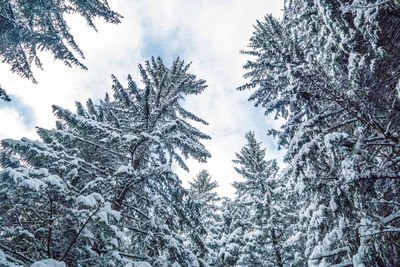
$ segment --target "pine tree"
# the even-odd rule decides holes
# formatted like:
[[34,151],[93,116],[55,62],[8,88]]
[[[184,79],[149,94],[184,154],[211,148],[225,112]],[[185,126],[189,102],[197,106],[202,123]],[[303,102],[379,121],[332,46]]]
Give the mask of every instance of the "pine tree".
[[[85,161],[75,154],[80,150],[68,151],[59,142],[45,143],[24,139],[20,141],[6,139],[2,141],[1,165],[4,169],[0,173],[0,193],[1,199],[0,210],[5,216],[1,223],[0,245],[3,251],[24,262],[31,264],[39,260],[50,258],[60,260],[72,265],[83,259],[89,259],[98,254],[97,250],[100,246],[104,250],[102,257],[97,257],[89,261],[94,265],[105,265],[112,262],[119,263],[118,259],[112,260],[112,253],[118,246],[118,230],[114,224],[120,217],[118,212],[111,210],[111,203],[102,197],[102,189],[109,189],[107,178],[93,171],[97,166]],[[76,183],[76,179],[81,179],[84,183],[80,184]]]
[[244,210],[238,201],[227,198],[224,198],[222,202],[222,229],[219,240],[219,250],[218,255],[217,262],[216,266],[236,266],[241,254],[241,248],[245,246],[244,235],[244,231],[249,223],[248,221],[249,211],[245,209]]
[[391,40],[388,36],[399,36],[399,16],[400,6],[398,1],[285,1],[285,9],[282,21],[267,16],[263,22],[258,22],[250,42],[249,51],[243,52],[255,57],[254,61],[248,61],[245,67],[249,72],[245,75],[252,80],[240,89],[254,89],[251,99],[258,105],[264,107],[267,113],[275,112],[276,116],[287,120],[280,131],[274,130],[269,133],[278,137],[279,146],[288,150],[285,159],[290,165],[286,173],[290,181],[289,189],[297,196],[299,205],[299,221],[297,225],[297,235],[306,240],[304,249],[299,251],[309,265],[326,264],[355,265],[359,264],[389,266],[395,265],[399,260],[398,239],[399,208],[398,176],[400,165],[397,159],[399,154],[398,137],[399,126],[398,69],[399,50],[397,37]]
[[[171,170],[171,164],[175,162],[184,169],[188,169],[183,159],[190,156],[204,163],[210,155],[199,140],[210,138],[191,125],[187,121],[192,120],[205,124],[206,122],[184,109],[179,102],[187,95],[201,93],[205,88],[205,80],[196,80],[196,76],[187,73],[190,65],[186,65],[180,60],[175,61],[171,69],[167,69],[160,59],[146,62],[145,67],[139,66],[145,88],[140,91],[129,77],[128,88],[124,89],[116,79],[113,86],[114,97],[120,100],[119,105],[111,108],[114,113],[125,112],[123,119],[117,122],[121,128],[129,128],[136,136],[130,134],[126,137],[129,141],[126,148],[129,152],[130,164],[126,168],[119,172],[120,178],[117,186],[114,204],[116,209],[123,210],[134,217],[138,216],[142,221],[136,222],[126,217],[124,227],[138,230],[132,237],[131,242],[137,247],[132,250],[130,245],[126,247],[133,253],[140,253],[151,257],[154,265],[177,261],[183,265],[195,265],[197,261],[192,253],[183,246],[183,238],[174,234],[180,231],[181,226],[192,222],[187,214],[190,214],[183,203],[187,194],[180,184],[180,180]],[[131,119],[132,114],[138,114]]]
[[196,250],[198,255],[202,258],[211,266],[216,265],[216,260],[217,252],[219,248],[218,243],[219,233],[221,225],[218,202],[221,200],[216,191],[214,191],[218,186],[217,182],[211,180],[211,175],[205,170],[199,171],[199,173],[190,184],[189,195],[194,204],[198,213],[199,226],[198,227],[202,229],[197,232],[202,233],[199,236],[202,240],[203,247],[198,247]]
[[284,262],[288,264],[285,245],[285,240],[288,231],[285,219],[290,216],[284,205],[284,201],[281,190],[283,189],[282,182],[278,180],[278,168],[276,160],[265,161],[265,154],[266,152],[256,140],[253,132],[248,132],[246,135],[247,144],[241,149],[240,153],[236,153],[235,165],[235,170],[241,175],[244,181],[240,182],[235,182],[233,185],[236,189],[237,202],[245,209],[250,211],[248,218],[249,225],[244,230],[244,239],[246,243],[243,248],[237,264],[241,266],[283,266]]
[[128,87],[124,88],[113,76],[113,100],[108,95],[96,105],[90,98],[85,107],[77,102],[77,113],[53,105],[53,109],[58,119],[55,129],[37,128],[42,142],[25,139],[18,141],[6,139],[2,141],[1,165],[4,169],[0,174],[0,212],[8,215],[6,220],[0,222],[0,244],[8,249],[7,253],[26,263],[48,258],[64,261],[69,265],[113,266],[144,261],[156,266],[178,263],[184,266],[197,266],[199,262],[195,255],[183,245],[184,239],[179,233],[182,225],[190,225],[189,208],[185,200],[188,194],[171,168],[174,161],[187,170],[183,159],[190,156],[204,162],[210,155],[199,141],[210,138],[191,125],[188,120],[204,121],[183,108],[179,103],[187,95],[202,93],[206,86],[204,80],[197,80],[195,75],[188,73],[189,66],[177,58],[171,68],[167,68],[160,59],[152,59],[139,67],[145,88],[138,88],[129,75]]
[[218,193],[215,191],[219,184],[215,181],[211,180],[212,178],[210,174],[209,174],[207,170],[203,170],[194,178],[193,182],[189,182],[190,186],[189,193],[190,191],[190,196],[194,202],[196,202],[199,206],[201,215],[204,219],[206,226],[210,226],[214,222],[208,222],[216,213],[219,209],[217,204],[220,200],[220,197],[218,197]]
[[119,23],[122,16],[111,10],[106,0],[74,1],[20,1],[0,0],[0,57],[2,61],[11,65],[11,71],[36,83],[31,67],[32,62],[41,69],[43,67],[36,51],[49,51],[54,57],[54,59],[61,60],[65,65],[70,66],[74,65],[86,70],[86,68],[80,61],[79,57],[84,59],[84,54],[76,43],[65,19],[65,15],[73,13],[78,14],[84,18],[90,27],[96,30],[94,22],[94,18],[101,18],[110,23]]

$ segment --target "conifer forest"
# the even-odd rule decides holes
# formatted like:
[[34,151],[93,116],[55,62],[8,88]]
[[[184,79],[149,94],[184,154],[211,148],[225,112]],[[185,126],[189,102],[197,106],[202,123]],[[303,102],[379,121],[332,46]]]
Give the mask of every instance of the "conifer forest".
[[[253,108],[263,111],[265,120],[272,118],[281,122],[279,127],[266,128],[262,134],[246,128],[242,147],[231,156],[231,167],[240,178],[231,184],[235,194],[231,197],[221,196],[218,178],[207,167],[197,173],[190,172],[189,186],[183,186],[181,170],[189,171],[188,160],[205,163],[213,156],[206,144],[214,137],[207,133],[208,118],[200,116],[184,103],[189,97],[195,101],[203,91],[212,90],[206,78],[194,72],[190,61],[181,56],[170,62],[156,55],[140,62],[134,57],[125,58],[138,64],[138,75],[128,75],[131,70],[127,69],[125,79],[111,75],[109,92],[100,98],[94,96],[85,102],[67,99],[77,105],[74,110],[55,104],[51,106],[56,123],[51,127],[36,126],[38,140],[3,138],[0,147],[0,266],[66,267],[111,266],[134,267],[278,266],[355,266],[400,266],[400,0],[284,0],[281,17],[265,13],[263,18],[253,18],[253,33],[240,53],[247,61],[241,68],[245,82],[229,90],[251,101]],[[74,69],[86,69],[84,51],[70,30],[68,17],[74,15],[82,19],[81,26],[102,32],[97,20],[121,28],[127,18],[123,10],[114,9],[112,0],[0,0],[0,59],[11,73],[1,75],[0,82],[7,74],[28,81],[34,92],[38,73],[46,73],[51,66],[42,64],[43,55]],[[261,134],[270,135],[279,149],[284,152],[283,160],[271,159],[269,147],[259,139]],[[19,101],[12,97],[14,89],[3,85],[0,89],[0,106]]]

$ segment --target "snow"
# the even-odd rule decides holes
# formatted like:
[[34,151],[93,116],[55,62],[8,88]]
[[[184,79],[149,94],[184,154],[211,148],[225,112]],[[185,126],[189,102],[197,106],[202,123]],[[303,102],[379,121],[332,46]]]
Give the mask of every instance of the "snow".
[[251,232],[245,233],[244,238],[244,239],[253,240],[263,235],[263,232],[260,230],[255,230]]
[[115,210],[111,208],[111,204],[110,203],[106,203],[102,209],[102,211],[106,212],[107,214],[113,216],[118,222],[121,218],[121,214],[120,212]]
[[134,262],[133,265],[135,267],[152,267],[152,265],[146,262],[142,261],[138,262]]
[[20,140],[23,142],[32,144],[34,146],[45,150],[46,149],[48,148],[47,145],[42,142],[38,141],[33,141],[27,138],[24,137]]
[[384,225],[388,224],[394,220],[399,219],[400,217],[400,211],[396,211],[398,212],[395,212],[392,214],[382,219],[382,225]]
[[354,160],[350,158],[346,158],[346,159],[342,161],[342,176],[348,181],[352,181],[356,179],[357,175],[357,174],[354,169],[355,164]]
[[[324,252],[317,252],[322,250],[322,245],[319,245],[315,247],[313,252],[310,257],[311,260],[315,260],[340,254],[342,254],[348,251],[348,248],[346,247],[336,249]],[[361,265],[360,267],[362,267]]]
[[[37,155],[37,161],[34,156],[25,163],[22,159],[20,164],[28,167],[17,169],[9,169],[7,173],[2,172],[4,179],[14,179],[19,186],[29,188],[38,191],[49,186],[65,189],[74,189],[60,196],[56,209],[65,212],[66,220],[61,213],[54,223],[54,229],[60,229],[58,234],[55,230],[53,235],[64,234],[64,229],[57,226],[68,226],[66,230],[71,231],[69,226],[75,230],[81,225],[79,214],[92,214],[95,209],[97,213],[93,216],[94,220],[89,220],[83,225],[85,229],[81,236],[92,239],[90,242],[104,241],[106,251],[107,261],[114,261],[109,264],[122,265],[119,261],[123,255],[125,264],[133,259],[144,259],[154,263],[154,257],[159,257],[165,265],[177,267],[189,263],[194,266],[197,260],[190,250],[197,252],[196,244],[192,244],[190,239],[192,234],[190,226],[185,226],[181,229],[175,226],[181,222],[180,214],[187,212],[189,220],[193,210],[186,210],[186,203],[180,202],[180,198],[190,200],[186,193],[178,194],[180,189],[180,178],[174,174],[170,164],[161,164],[164,160],[163,153],[167,158],[175,156],[179,164],[185,166],[184,161],[179,156],[186,157],[191,156],[201,161],[210,155],[200,142],[200,136],[206,136],[183,120],[175,119],[179,115],[172,112],[165,118],[161,118],[158,126],[146,125],[146,132],[141,133],[143,120],[141,116],[136,116],[142,112],[127,108],[131,111],[127,114],[123,109],[119,110],[111,121],[103,120],[104,124],[96,121],[96,116],[88,113],[87,118],[73,114],[56,106],[60,113],[60,117],[67,121],[65,131],[61,132],[53,131],[69,140],[60,141],[59,135],[54,134],[54,144],[50,143],[47,147],[44,143],[24,139],[20,142],[9,141],[15,149],[15,154],[23,159],[26,155],[17,151],[26,149],[33,154]],[[264,109],[270,110],[285,109],[290,113],[287,124],[285,124],[279,137],[283,148],[289,148],[287,159],[289,164],[294,163],[291,167],[287,168],[288,177],[281,175],[270,185],[263,180],[260,182],[267,187],[273,187],[275,182],[283,185],[274,189],[271,193],[269,188],[267,194],[249,196],[249,192],[258,190],[253,188],[239,193],[244,195],[239,198],[238,203],[231,204],[238,212],[225,220],[235,222],[228,225],[220,225],[230,229],[211,228],[219,223],[218,219],[213,220],[205,218],[203,214],[199,215],[203,225],[193,220],[194,227],[202,230],[201,225],[206,228],[207,235],[200,238],[206,245],[211,244],[208,250],[213,252],[212,242],[221,244],[220,253],[228,257],[247,257],[246,252],[242,247],[251,244],[247,247],[258,245],[256,241],[260,240],[264,232],[256,229],[265,229],[269,231],[271,226],[276,227],[277,231],[285,231],[279,242],[285,242],[290,245],[294,245],[293,251],[288,252],[290,256],[297,255],[308,257],[312,250],[315,263],[325,267],[332,262],[340,262],[345,256],[357,267],[366,267],[362,259],[368,260],[367,255],[363,255],[364,247],[354,257],[345,246],[346,242],[341,235],[341,231],[346,234],[348,230],[361,232],[365,228],[377,228],[396,222],[400,217],[400,213],[397,206],[386,208],[383,203],[375,210],[373,205],[359,205],[357,192],[353,191],[353,183],[342,183],[343,179],[361,178],[367,179],[373,174],[378,177],[385,177],[388,172],[383,168],[381,175],[374,167],[386,166],[378,152],[376,162],[372,153],[370,161],[366,162],[362,154],[370,152],[364,148],[369,144],[361,137],[364,132],[369,135],[375,130],[367,127],[358,135],[351,133],[354,127],[343,127],[341,123],[349,124],[366,124],[361,120],[357,121],[356,112],[358,117],[368,115],[368,109],[363,109],[362,105],[351,110],[354,114],[347,112],[345,108],[341,111],[333,105],[324,104],[322,100],[326,98],[322,95],[316,98],[321,99],[321,103],[316,103],[315,109],[307,109],[306,103],[302,103],[298,93],[307,92],[298,77],[304,77],[299,72],[307,67],[306,62],[296,66],[296,55],[288,62],[280,55],[281,62],[269,62],[281,70],[273,72],[270,78],[267,70],[262,83],[268,84],[272,76],[276,92],[263,92],[264,102],[259,102]],[[329,6],[323,3],[330,1],[316,1],[319,8],[316,12],[322,16],[318,19],[326,25],[321,28],[318,34],[323,34],[326,39],[326,50],[337,47],[340,38],[342,48],[348,57],[344,63],[343,69],[348,68],[348,72],[343,75],[330,66],[323,66],[326,58],[335,61],[329,51],[320,52],[318,46],[314,47],[316,60],[321,64],[321,71],[327,69],[328,75],[326,82],[329,86],[324,89],[330,90],[330,78],[337,74],[338,79],[332,81],[332,88],[339,91],[334,91],[334,95],[340,102],[341,92],[352,100],[353,95],[346,95],[346,91],[355,91],[354,88],[347,88],[347,83],[341,83],[349,77],[353,81],[358,82],[358,73],[367,67],[362,65],[365,60],[365,55],[355,53],[347,50],[355,50],[348,45],[353,41],[349,38],[354,33],[341,30],[339,26],[340,20],[331,20]],[[116,198],[118,189],[130,182],[137,182],[128,179],[140,179],[131,176],[137,172],[137,177],[145,177],[140,182],[131,187],[131,194],[127,195],[126,201],[138,210],[143,209],[145,213],[139,216],[137,210],[124,209],[128,224],[107,225],[121,219],[121,213],[112,209],[110,203],[105,203],[103,197],[109,201]],[[124,156],[128,147],[144,140],[143,151],[139,151],[143,163],[139,166],[138,170],[134,170],[125,158],[111,157],[107,160],[107,156],[111,153]],[[380,181],[377,187],[371,187],[378,198],[391,200],[391,195],[395,195],[396,189],[391,189],[392,182]],[[354,205],[357,209],[352,213],[353,217],[346,214],[347,210],[338,211],[338,203],[341,208],[343,197],[334,189],[343,190],[343,195],[349,196],[351,203],[354,199]],[[65,167],[66,174],[75,163],[75,168],[70,171],[65,181],[57,175],[50,175],[47,169],[32,170],[38,166],[50,166],[58,170]],[[354,23],[360,30],[366,26],[361,23],[362,19],[366,17],[365,21],[370,22],[372,16],[368,17],[363,11],[356,14]],[[359,223],[361,217],[368,217],[376,211],[382,205],[382,212],[374,215],[376,225]],[[33,266],[64,266],[66,264],[50,259],[35,263]],[[67,182],[70,177],[78,176],[78,164],[82,180],[75,188],[69,188]],[[255,180],[259,181],[266,174],[238,169],[243,173]],[[258,221],[254,219],[259,209],[268,206],[268,216],[262,213],[260,225],[257,225]],[[72,134],[76,134],[76,139],[81,137],[92,144],[87,148],[79,152],[80,146],[90,145],[84,142],[69,142],[75,138]],[[53,212],[49,213],[44,210],[40,210],[38,217],[44,216],[43,221],[52,220]],[[120,242],[122,249],[132,249],[132,257],[128,257],[123,251],[111,251],[118,248]],[[395,130],[396,125],[382,125],[386,130],[384,136],[391,135],[390,131]],[[146,262],[130,262],[130,266],[148,267],[152,265]],[[76,205],[92,208],[91,212],[85,209],[80,210],[68,201],[75,198]],[[163,106],[173,102],[173,97],[180,97],[173,95],[169,98],[161,99]],[[94,249],[84,239],[75,245],[87,246],[86,250]],[[154,246],[154,252],[148,256],[146,251],[140,248]],[[284,46],[287,40],[288,47],[282,53],[291,52],[291,43],[289,39],[285,39]],[[151,106],[151,116],[155,115],[161,108]],[[371,246],[377,246],[376,251],[380,252],[380,244],[371,239]],[[33,209],[47,206],[42,203],[33,203]],[[4,253],[0,251],[0,266],[6,259]],[[354,139],[359,141],[357,152],[352,146]],[[324,92],[312,87],[308,88],[318,95]],[[104,106],[106,113],[108,108],[122,103],[112,103]],[[299,48],[303,49],[303,36],[299,36]],[[28,232],[18,231],[23,236],[35,237]],[[400,99],[400,80],[395,88]],[[378,124],[386,122],[385,118],[376,117]],[[73,146],[78,143],[71,157],[69,146]],[[46,161],[46,156],[50,156],[60,161]],[[287,64],[287,77],[283,77],[285,74],[284,67],[280,67],[278,63],[283,66]],[[370,120],[374,123],[375,115],[371,109]],[[9,194],[17,203],[20,196]],[[213,238],[214,231],[218,232],[215,236],[222,235],[221,239]],[[55,145],[59,150],[54,155],[52,150]],[[281,35],[271,36],[272,39],[286,33],[284,27]],[[83,157],[78,160],[71,161],[75,156]],[[61,209],[65,201],[68,205],[66,209]],[[375,196],[370,195],[373,199],[369,199],[367,194],[367,200],[375,201]],[[337,51],[338,60],[341,56],[342,51]],[[342,130],[350,134],[330,131]],[[241,209],[246,209],[245,215],[240,214]],[[180,260],[189,257],[190,261],[184,262]],[[353,2],[363,4],[363,0],[356,0]],[[259,101],[258,96],[253,93],[252,97]],[[293,191],[293,187],[300,194],[296,196]],[[132,225],[133,235],[130,231],[128,225]],[[96,146],[99,141],[105,143],[100,146]],[[243,153],[243,157],[249,157],[249,153]],[[296,112],[304,107],[307,111]],[[133,254],[138,246],[138,255]],[[93,106],[93,110],[101,111],[97,107]],[[133,238],[135,242],[134,246],[130,246]],[[119,126],[114,126],[114,118]],[[262,249],[270,249],[270,244]],[[314,75],[314,69],[311,67],[311,74]],[[393,190],[387,194],[381,188],[388,191]],[[310,73],[305,72],[305,77],[308,77]],[[159,148],[159,154],[153,153]],[[253,162],[255,167],[257,162],[254,158]],[[99,174],[107,178],[98,178]],[[290,183],[286,183],[287,179],[292,179]],[[246,183],[237,183],[242,187]],[[218,215],[226,211],[221,211],[214,215]],[[279,47],[279,40],[274,40]],[[78,249],[85,253],[83,247]],[[301,218],[290,218],[298,215]],[[95,145],[96,149],[88,149]],[[33,225],[33,229],[37,229],[37,225]],[[384,236],[378,238],[385,241]],[[140,232],[144,233],[142,240]],[[173,255],[183,253],[183,256]],[[334,255],[334,260],[328,259]],[[88,194],[95,191],[100,193]],[[45,228],[39,232],[46,232]],[[307,56],[312,54],[306,51]],[[347,102],[342,104],[348,107]],[[105,150],[109,147],[114,150]],[[288,82],[289,87],[284,88]],[[33,178],[44,177],[37,180]],[[137,238],[135,230],[139,233]],[[289,100],[289,105],[284,101]],[[385,231],[393,230],[384,228]],[[58,242],[55,235],[54,241]],[[229,236],[227,241],[224,236]],[[219,247],[214,252],[217,254]],[[33,194],[27,194],[29,198]],[[384,250],[386,244],[382,244]],[[282,246],[284,253],[286,248]],[[309,61],[314,59],[310,56]],[[20,217],[24,216],[22,211]],[[124,229],[125,233],[119,230]],[[43,243],[39,238],[38,242]],[[92,156],[90,151],[94,151]],[[237,214],[240,219],[236,219]],[[109,257],[110,252],[113,257]],[[150,98],[154,96],[153,92]],[[259,252],[255,251],[254,255]],[[63,166],[63,162],[67,167]],[[376,163],[380,165],[372,165]],[[193,216],[197,216],[196,212]],[[166,261],[172,259],[171,262]]]
[[104,202],[104,200],[102,196],[100,194],[96,193],[92,193],[91,195],[85,196],[81,195],[77,197],[76,202],[78,204],[82,204],[83,206],[90,207],[92,208],[97,206],[98,204],[98,202]]
[[365,266],[362,261],[360,256],[358,252],[357,255],[356,253],[353,257],[353,267],[365,267]]
[[76,203],[79,204],[81,204],[88,207],[94,207],[97,203],[94,198],[93,198],[89,196],[81,196],[83,195],[79,196],[76,200]]
[[121,257],[118,251],[113,251],[112,254],[112,256],[118,260],[121,260]]
[[123,174],[127,174],[131,173],[132,169],[131,165],[121,165],[118,169],[114,174],[115,175]]
[[5,255],[2,251],[1,249],[0,251],[0,263],[3,262],[7,261],[6,260]]
[[108,217],[106,212],[104,211],[100,211],[99,213],[98,211],[97,218],[98,218],[100,222],[106,222],[104,223],[108,224]]
[[285,243],[288,245],[290,245],[294,244],[299,241],[302,235],[302,233],[298,232],[294,233],[296,234],[290,236],[286,241]]
[[70,172],[69,172],[67,176],[73,177],[72,178],[77,176],[78,175],[78,171],[77,168],[72,169]]
[[51,175],[51,176],[46,177],[42,180],[44,181],[51,185],[53,185],[61,189],[63,189],[65,188],[62,180],[59,176],[55,175]]
[[334,196],[332,196],[330,202],[330,207],[333,212],[334,212],[336,211],[338,207],[335,201]]
[[37,173],[38,175],[49,176],[49,172],[48,169],[44,168],[41,168],[37,170]]
[[[7,168],[5,169],[0,171],[0,178],[5,176],[2,175],[6,174],[11,178],[12,178],[14,183],[16,184],[20,181],[24,179],[24,173],[20,171],[22,170],[17,169]],[[3,177],[0,181],[5,182]]]
[[38,261],[34,263],[31,267],[66,267],[66,264],[64,262],[60,262],[53,259],[46,259],[44,260]]
[[171,237],[167,237],[165,238],[169,239],[168,246],[170,248],[178,249],[179,245],[178,247],[178,242],[175,238]]
[[124,138],[126,142],[138,141],[136,140],[140,139],[135,135],[130,134],[126,134],[125,136],[124,134]]
[[301,181],[297,182],[294,189],[295,191],[296,192],[300,194],[302,194],[305,187],[304,183],[301,179]]
[[349,135],[345,133],[333,132],[335,133],[330,133],[325,135],[324,137],[324,141],[325,147],[329,150],[331,150],[338,146],[336,145],[338,144],[334,144],[342,140],[348,139]]
[[340,218],[339,223],[339,227],[340,229],[344,229],[347,225],[344,218]]
[[26,179],[19,184],[19,186],[24,187],[38,191],[39,191],[41,187],[44,188],[48,187],[47,186],[44,182],[38,179],[34,178],[28,178],[30,179]]
[[230,243],[225,246],[226,248],[226,250],[230,251],[234,251],[238,249],[239,249],[239,245],[235,243]]
[[116,132],[115,131],[110,134],[112,138],[118,138],[121,136]]
[[3,266],[6,267],[19,267],[19,265],[17,265],[13,264],[6,259],[6,255],[1,251],[3,250],[0,250],[0,266],[3,267]]
[[114,238],[113,237],[110,241],[110,242],[114,247],[118,247],[118,240]]
[[115,234],[115,236],[121,240],[123,240],[125,238],[125,234],[121,231],[119,231],[117,226],[113,225],[111,225],[111,227],[113,230]]
[[400,99],[400,78],[399,81],[397,83],[396,88],[397,94],[397,98]]

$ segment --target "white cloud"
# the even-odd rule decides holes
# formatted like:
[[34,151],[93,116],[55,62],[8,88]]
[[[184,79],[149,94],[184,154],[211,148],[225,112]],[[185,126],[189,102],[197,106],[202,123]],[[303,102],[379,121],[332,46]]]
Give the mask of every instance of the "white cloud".
[[[139,80],[137,64],[143,62],[150,52],[165,54],[165,61],[171,62],[176,53],[187,61],[193,61],[191,72],[206,80],[209,87],[204,94],[190,98],[184,103],[188,108],[209,122],[209,126],[201,128],[214,139],[205,143],[213,156],[207,164],[199,164],[189,160],[190,173],[179,172],[185,184],[203,168],[207,169],[220,184],[219,191],[222,195],[232,195],[233,191],[229,184],[238,178],[233,169],[231,161],[244,143],[244,134],[249,130],[255,131],[258,138],[266,144],[272,142],[266,135],[267,128],[278,124],[264,116],[262,110],[253,108],[253,104],[247,102],[249,92],[239,92],[234,89],[245,82],[242,76],[245,72],[242,67],[248,57],[239,54],[240,50],[246,48],[256,20],[269,13],[279,16],[283,5],[283,0],[221,0],[217,1],[209,0],[188,1],[184,0],[152,0],[142,1],[120,0],[110,2],[112,8],[120,12],[124,17],[120,25],[111,25],[98,21],[98,33],[85,26],[85,20],[72,15],[68,21],[77,42],[83,50],[86,57],[84,64],[90,69],[86,71],[66,67],[60,62],[55,62],[46,54],[43,58],[45,71],[35,71],[39,84],[35,85],[10,73],[8,65],[0,65],[1,85],[32,109],[35,125],[50,128],[55,124],[50,105],[55,104],[74,110],[75,101],[85,101],[89,97],[96,99],[103,96],[111,87],[110,73],[116,74],[124,84],[127,74],[133,73],[135,80]],[[0,104],[0,126],[7,125],[10,130],[0,129],[0,139],[10,137],[18,138],[23,135],[34,136],[35,129],[29,129],[24,125],[21,116],[15,111],[2,109]],[[279,156],[275,148],[271,148],[270,158]]]
[[17,122],[23,121],[23,119],[19,114],[18,112],[14,110],[9,108],[4,108],[6,109],[0,109],[0,113],[1,123],[2,127],[0,127],[0,136],[5,137],[17,139],[24,137],[27,137],[32,139],[36,137],[35,136],[31,128],[27,127],[22,123],[14,123]]

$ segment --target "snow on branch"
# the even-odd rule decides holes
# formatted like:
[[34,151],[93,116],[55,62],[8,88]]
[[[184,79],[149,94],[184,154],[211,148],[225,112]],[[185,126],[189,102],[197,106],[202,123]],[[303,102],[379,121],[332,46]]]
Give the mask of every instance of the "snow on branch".
[[342,248],[340,248],[323,253],[318,253],[311,257],[310,260],[317,260],[328,257],[334,256],[338,254],[347,252],[348,250],[347,246]]
[[391,215],[387,217],[386,217],[381,221],[382,225],[386,225],[395,220],[400,218],[400,211],[398,211],[396,212]]

